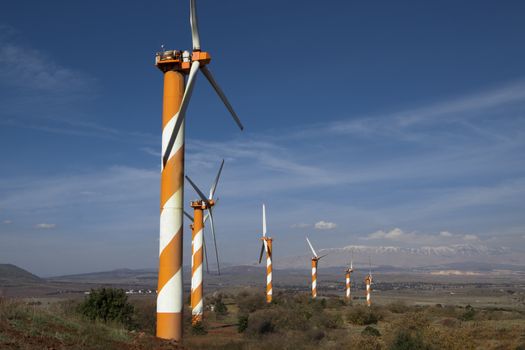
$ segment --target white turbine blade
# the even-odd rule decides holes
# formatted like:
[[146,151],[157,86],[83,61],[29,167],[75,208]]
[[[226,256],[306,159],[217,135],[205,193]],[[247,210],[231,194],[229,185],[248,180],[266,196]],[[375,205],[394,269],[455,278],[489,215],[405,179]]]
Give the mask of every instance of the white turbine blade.
[[163,155],[163,166],[165,166],[168,160],[175,141],[183,122],[185,118],[186,111],[190,101],[195,81],[196,81],[196,74],[200,66],[200,61],[193,61],[190,71],[188,79],[186,85],[180,108],[177,114],[174,118],[176,118],[176,122],[172,132],[168,143]]
[[263,209],[263,237],[266,237],[267,230],[266,217],[265,205],[263,203],[262,211]]
[[190,214],[185,211],[184,210],[184,215],[190,220],[191,220],[193,223],[194,219]]
[[207,223],[205,222],[207,221],[209,217],[209,213],[206,213],[205,217],[204,215],[203,223]]
[[318,256],[318,260],[319,260],[324,257],[328,255],[328,253],[323,255],[319,257]]
[[188,176],[185,176],[185,177],[190,184],[192,186],[199,196],[203,201],[208,202],[208,200],[207,198],[202,192]]
[[210,224],[213,238],[214,242],[216,258],[218,273],[220,276],[220,268],[218,252],[216,237],[215,232],[213,217],[213,213],[211,208],[208,209],[210,216],[209,214],[210,220]]
[[318,256],[313,247],[311,243],[308,238],[307,236],[306,238],[307,242],[315,258],[316,257]]
[[237,124],[242,131],[244,128],[240,120],[220,87],[215,80],[211,72],[206,66],[201,66],[201,70],[208,80],[219,96]]
[[214,182],[210,190],[209,194],[209,198],[210,200],[214,198],[213,197],[215,193],[220,176],[224,165],[224,158],[221,163],[220,167]]
[[351,261],[350,268],[351,269],[353,269],[353,261]]
[[192,39],[193,49],[197,51],[200,50],[200,40],[198,28],[197,14],[196,5],[196,0],[190,0],[190,23],[192,35]]

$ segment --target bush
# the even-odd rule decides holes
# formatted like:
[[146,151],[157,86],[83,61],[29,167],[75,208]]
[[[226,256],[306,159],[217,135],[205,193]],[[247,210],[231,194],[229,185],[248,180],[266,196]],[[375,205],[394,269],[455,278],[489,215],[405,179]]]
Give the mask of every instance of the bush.
[[238,306],[241,313],[251,313],[257,310],[264,308],[266,302],[264,296],[259,294],[253,294],[246,292],[240,292],[236,298],[236,302]]
[[466,310],[460,317],[461,320],[465,321],[469,321],[473,320],[476,313],[475,309],[474,309],[470,304],[466,306],[465,310]]
[[228,314],[228,309],[226,305],[223,301],[223,297],[222,294],[218,294],[213,296],[208,299],[208,303],[215,314],[219,316],[224,316]]
[[123,289],[104,288],[94,290],[92,289],[89,295],[85,298],[84,302],[79,305],[79,309],[80,313],[91,320],[100,320],[105,322],[112,321],[119,322],[127,326],[131,326],[134,308],[128,301],[127,296]]
[[397,301],[392,303],[391,303],[387,306],[388,310],[394,313],[400,314],[405,313],[409,310],[409,308],[405,302],[401,301]]
[[404,330],[397,331],[397,333],[393,342],[388,349],[393,350],[428,350],[432,348],[429,345],[425,344],[420,333],[416,333],[414,334],[408,331]]
[[372,336],[377,337],[381,336],[381,333],[375,328],[370,326],[366,326],[361,333],[364,336]]
[[241,333],[245,332],[246,328],[247,330],[249,317],[247,314],[239,314],[238,319],[238,325],[237,323],[238,328],[238,332]]
[[343,320],[340,314],[338,313],[319,312],[313,315],[310,321],[315,325],[320,328],[327,329],[335,329],[343,327]]
[[347,320],[351,323],[357,325],[366,325],[375,324],[382,319],[382,315],[373,308],[366,307],[362,306],[353,307],[348,311],[347,316]]
[[253,335],[261,335],[274,332],[275,328],[275,313],[271,310],[260,310],[256,312],[249,315],[247,328],[246,329],[246,333]]

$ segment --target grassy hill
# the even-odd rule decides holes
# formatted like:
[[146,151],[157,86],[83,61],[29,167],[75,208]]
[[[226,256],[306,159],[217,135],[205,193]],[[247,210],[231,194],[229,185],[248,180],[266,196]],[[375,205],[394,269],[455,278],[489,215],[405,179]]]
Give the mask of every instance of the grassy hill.
[[45,281],[37,276],[17,266],[10,264],[0,264],[0,286],[14,286],[23,284],[40,283],[44,283]]

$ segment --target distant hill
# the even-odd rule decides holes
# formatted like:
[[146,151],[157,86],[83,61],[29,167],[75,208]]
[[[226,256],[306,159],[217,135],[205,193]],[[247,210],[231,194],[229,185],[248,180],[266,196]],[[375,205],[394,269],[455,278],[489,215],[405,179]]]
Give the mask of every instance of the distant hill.
[[44,283],[46,281],[33,274],[15,265],[9,264],[0,264],[0,287],[12,286],[16,286],[26,284]]

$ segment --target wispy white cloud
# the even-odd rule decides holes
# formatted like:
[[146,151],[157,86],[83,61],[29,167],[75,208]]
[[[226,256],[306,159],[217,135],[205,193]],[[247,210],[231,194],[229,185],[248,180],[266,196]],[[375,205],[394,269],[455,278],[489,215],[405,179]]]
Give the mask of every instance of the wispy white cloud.
[[8,225],[12,224],[13,222],[12,220],[6,219],[7,220],[3,220],[3,224]]
[[318,230],[331,230],[336,228],[337,226],[337,224],[333,222],[329,222],[322,220],[320,221],[315,223],[314,227]]
[[46,53],[21,44],[22,40],[15,40],[15,30],[11,27],[0,24],[0,87],[4,93],[0,100],[0,126],[36,130],[48,133],[76,136],[111,139],[127,142],[138,142],[144,145],[150,145],[158,142],[158,137],[143,132],[109,127],[82,113],[79,107],[94,99],[97,95],[98,87],[97,80],[92,76],[74,68],[62,64]]
[[14,87],[50,93],[58,93],[67,91],[69,95],[74,92],[78,93],[90,89],[93,79],[84,74],[62,66],[56,63],[44,53],[28,47],[24,47],[8,42],[5,39],[0,41],[0,76],[2,84]]
[[47,230],[56,228],[56,224],[52,223],[40,223],[33,226],[37,229],[43,229]]

